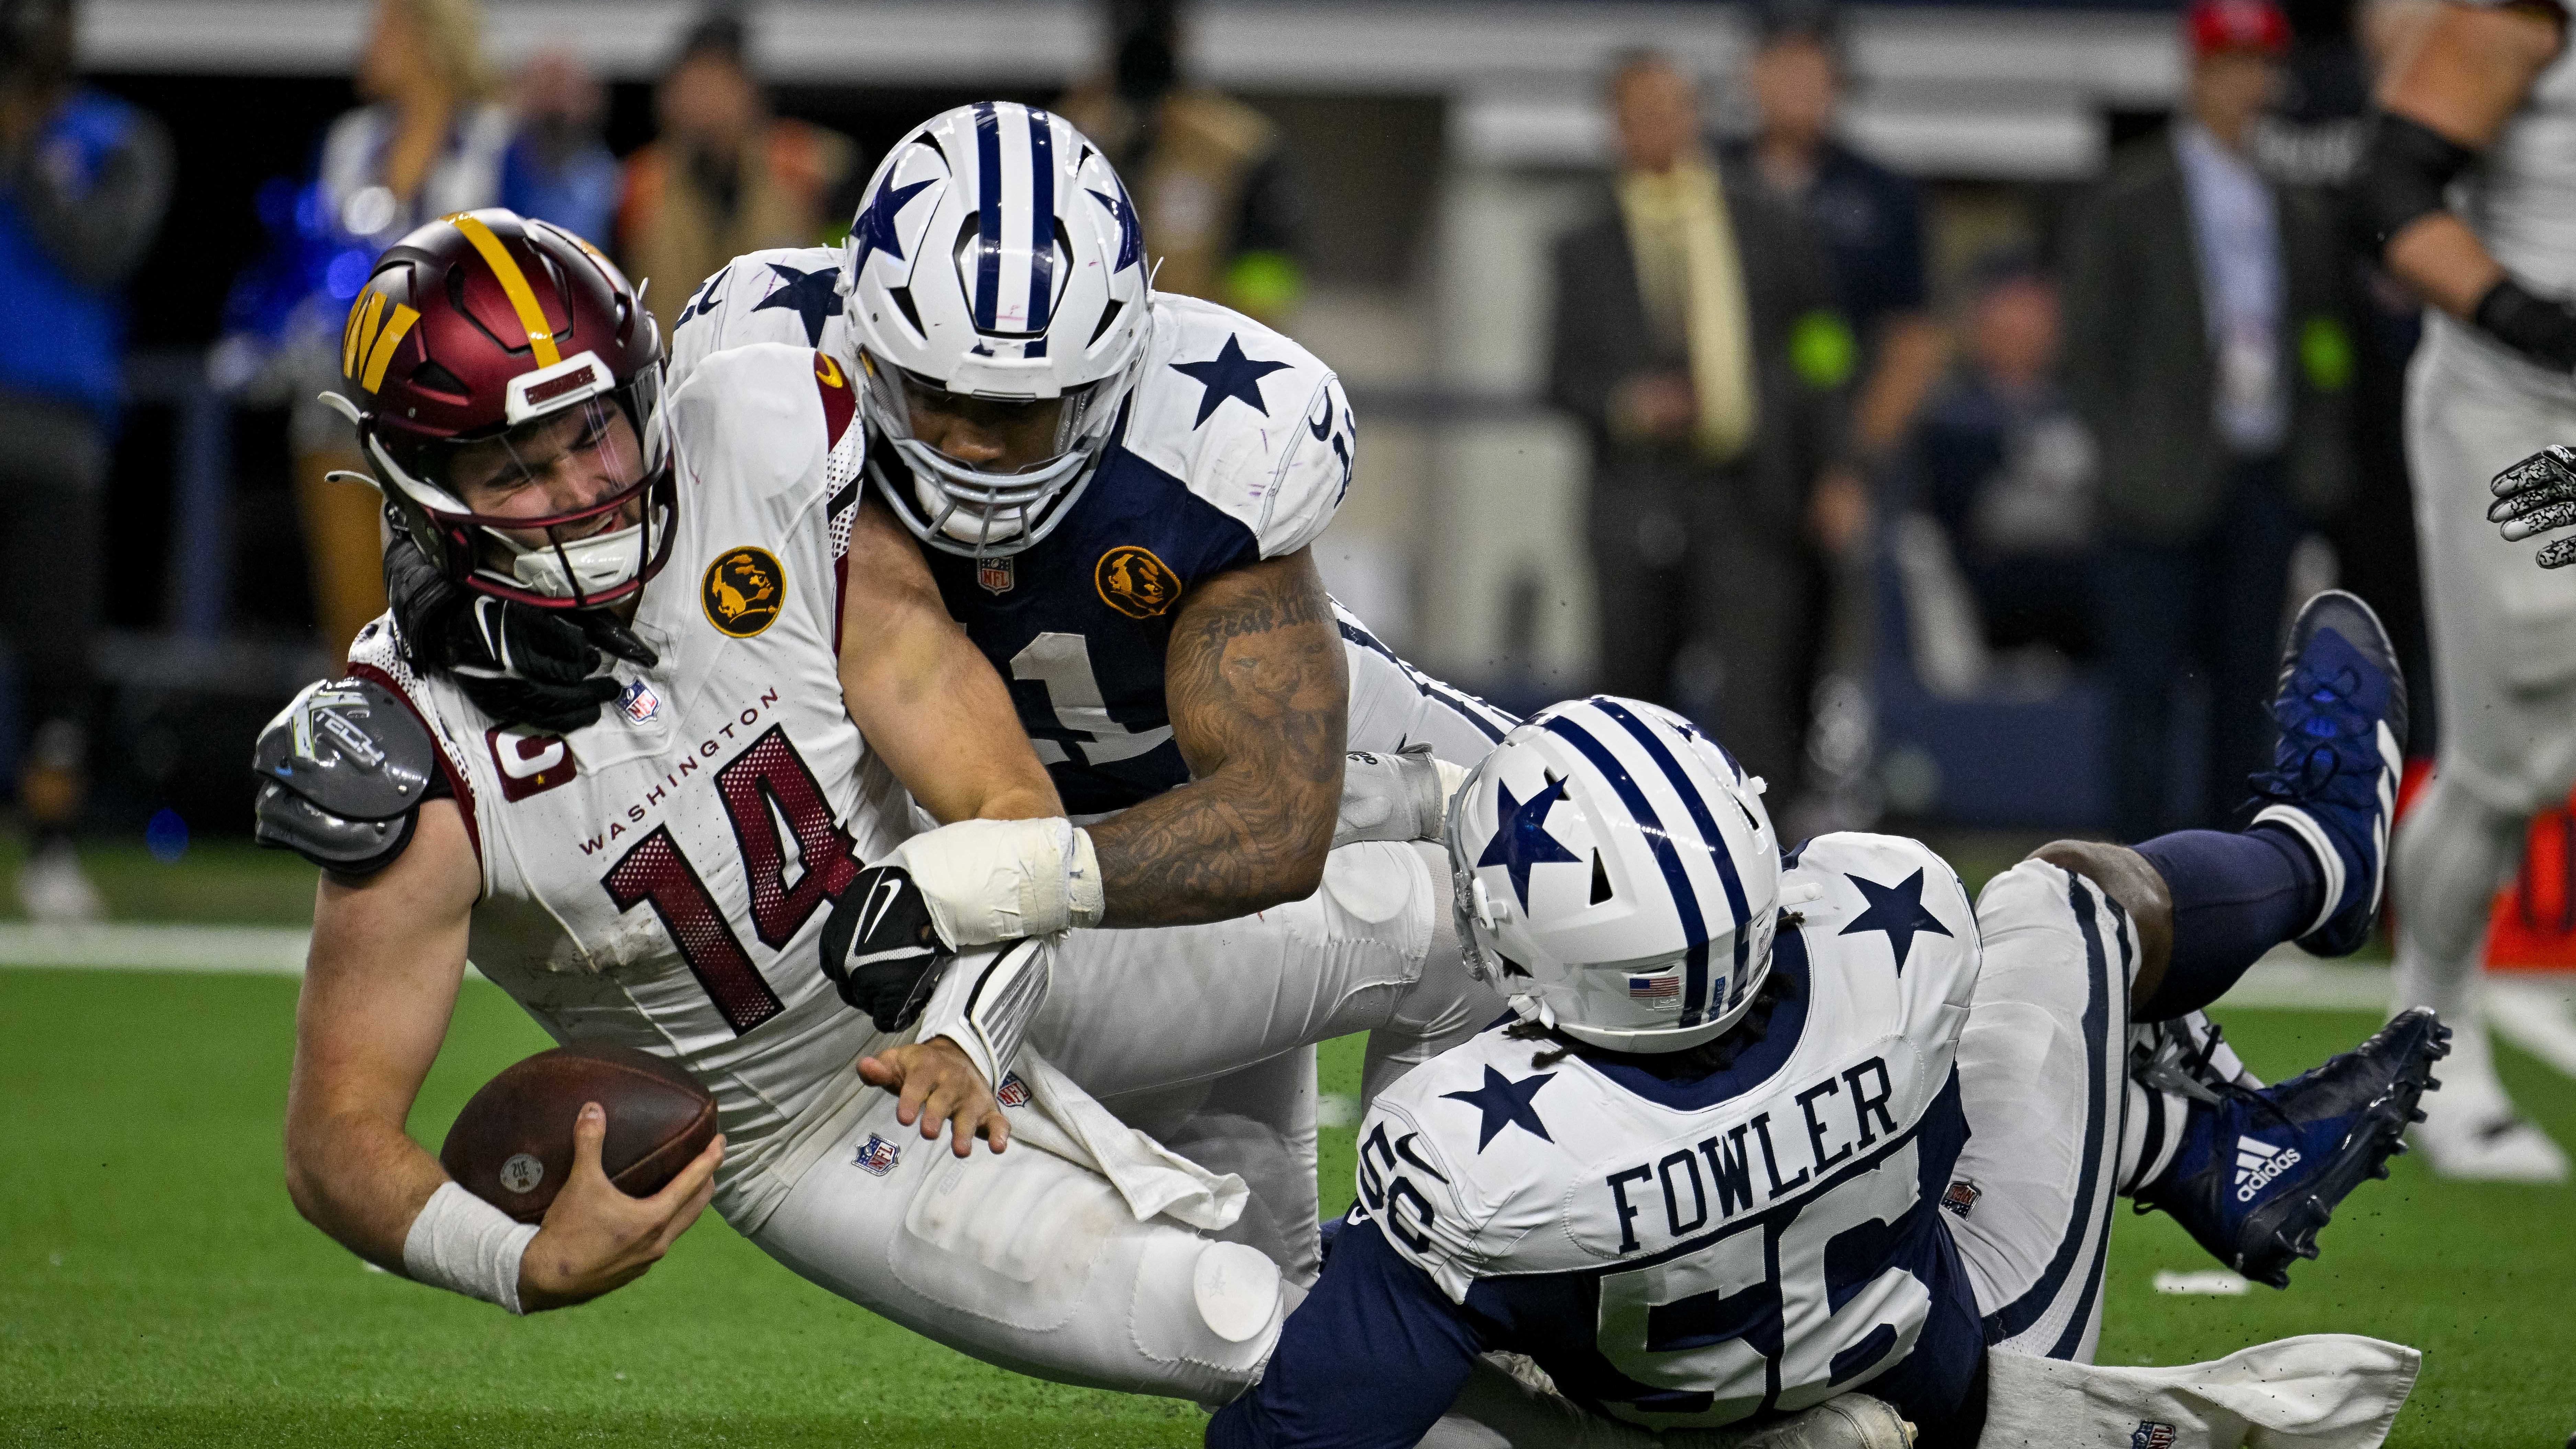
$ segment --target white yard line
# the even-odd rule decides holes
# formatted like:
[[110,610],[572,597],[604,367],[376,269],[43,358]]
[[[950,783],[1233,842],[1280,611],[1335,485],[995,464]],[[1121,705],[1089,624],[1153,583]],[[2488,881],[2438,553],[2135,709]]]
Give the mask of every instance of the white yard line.
[[0,923],[0,965],[261,974],[301,975],[310,934],[303,929],[241,926],[123,923],[65,926]]
[[2563,1074],[2576,1078],[2576,979],[2562,973],[2530,973],[2489,977],[2487,984],[2487,1014],[2494,1033],[2554,1067]]
[[2377,965],[2338,965],[2283,945],[2255,964],[2218,1005],[2258,1009],[2387,1011],[2392,993],[2389,967]]

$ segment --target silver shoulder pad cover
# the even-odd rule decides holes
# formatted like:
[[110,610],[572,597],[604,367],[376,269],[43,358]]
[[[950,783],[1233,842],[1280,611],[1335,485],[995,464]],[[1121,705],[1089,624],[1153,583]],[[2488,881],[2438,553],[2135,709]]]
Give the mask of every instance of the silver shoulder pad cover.
[[259,778],[255,838],[260,845],[293,850],[323,868],[346,874],[369,874],[391,863],[409,843],[432,776],[439,768],[437,746],[413,711],[387,688],[365,679],[346,678],[307,685],[264,729],[255,747],[253,770]]

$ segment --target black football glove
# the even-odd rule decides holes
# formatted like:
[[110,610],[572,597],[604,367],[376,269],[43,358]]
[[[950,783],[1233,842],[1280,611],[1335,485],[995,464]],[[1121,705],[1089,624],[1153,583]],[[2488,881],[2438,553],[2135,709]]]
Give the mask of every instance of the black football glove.
[[[2488,519],[2498,524],[2504,540],[2518,542],[2551,530],[2576,524],[2576,451],[2564,445],[2553,445],[2497,473],[2490,486],[2498,501],[2489,508]],[[2562,538],[2544,545],[2535,555],[2540,567],[2554,569],[2576,563],[2576,538]]]
[[913,1025],[928,1002],[941,976],[937,968],[954,954],[939,938],[926,900],[906,869],[896,865],[880,865],[861,870],[836,900],[821,938],[822,967],[847,1005],[868,1013],[879,1031],[893,1033]]
[[525,725],[560,734],[589,725],[622,688],[616,680],[600,673],[603,651],[642,668],[657,664],[659,656],[606,610],[561,611],[536,608],[465,590],[447,579],[399,528],[384,557],[388,598],[416,664],[449,673],[477,707],[502,723]]

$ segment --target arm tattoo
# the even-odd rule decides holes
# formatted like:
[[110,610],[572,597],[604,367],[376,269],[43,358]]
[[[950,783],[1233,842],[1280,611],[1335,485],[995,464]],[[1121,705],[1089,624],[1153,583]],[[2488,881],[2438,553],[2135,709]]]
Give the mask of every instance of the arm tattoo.
[[1303,897],[1316,888],[1338,814],[1346,737],[1347,667],[1327,596],[1303,551],[1222,575],[1182,602],[1167,656],[1167,701],[1175,738],[1195,778],[1090,829],[1104,877],[1108,926],[1150,926],[1224,920]]

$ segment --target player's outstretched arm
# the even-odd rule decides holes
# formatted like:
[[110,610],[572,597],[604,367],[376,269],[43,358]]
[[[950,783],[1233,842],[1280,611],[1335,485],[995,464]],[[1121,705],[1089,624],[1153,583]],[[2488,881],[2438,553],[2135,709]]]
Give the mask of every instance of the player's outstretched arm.
[[440,799],[422,806],[413,841],[389,866],[367,877],[322,876],[317,896],[313,937],[301,991],[285,1130],[286,1177],[290,1196],[306,1219],[360,1256],[391,1271],[404,1272],[404,1244],[414,1218],[447,1177],[433,1157],[405,1133],[405,1120],[447,1028],[465,966],[467,922],[481,882],[473,851],[456,804]]
[[1055,789],[1020,724],[1006,686],[963,629],[949,614],[916,544],[871,495],[862,505],[849,542],[839,670],[847,710],[869,744],[919,802],[943,823],[974,819],[1036,819],[1064,814]]
[[[2415,47],[2392,68],[2377,97],[2382,115],[2364,162],[2362,201],[2384,243],[2383,258],[2393,274],[2427,300],[2462,319],[2490,326],[2483,309],[2512,310],[2489,296],[2507,277],[2469,228],[2441,199],[2442,187],[2495,139],[2562,45],[2564,24],[2553,7],[2514,5],[2479,6],[2448,4]],[[2506,331],[2517,330],[2514,318],[2502,318]]]
[[1101,867],[1107,926],[1153,926],[1225,920],[1304,897],[1318,888],[1340,810],[1347,725],[1348,670],[1330,604],[1308,550],[1221,573],[1199,585],[1178,604],[1166,660],[1166,691],[1174,738],[1194,778],[1089,830]]
[[[593,1106],[574,1124],[575,1170],[531,1241],[495,1209],[453,1187],[440,1164],[405,1132],[405,1121],[447,1029],[465,965],[467,928],[482,880],[458,807],[443,799],[423,805],[413,841],[389,866],[365,877],[324,876],[317,897],[314,936],[301,995],[286,1124],[287,1186],[298,1211],[337,1241],[381,1267],[528,1311],[582,1301],[627,1282],[651,1266],[706,1205],[723,1148],[721,1136],[654,1198],[634,1199],[614,1188],[598,1165],[606,1121]],[[474,1248],[485,1239],[517,1248],[517,1262],[476,1262]]]

